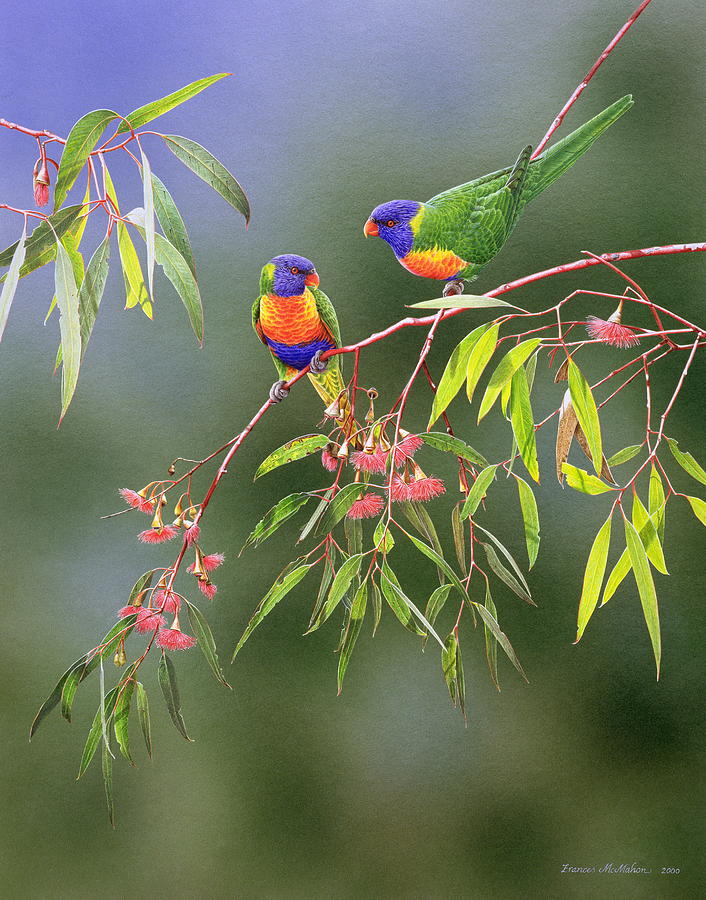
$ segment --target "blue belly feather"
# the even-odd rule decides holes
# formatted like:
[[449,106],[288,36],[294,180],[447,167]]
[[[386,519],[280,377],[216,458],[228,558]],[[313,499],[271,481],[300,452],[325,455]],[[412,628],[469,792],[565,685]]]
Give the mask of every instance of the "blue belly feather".
[[266,338],[267,344],[278,359],[286,365],[299,370],[307,367],[317,351],[325,351],[331,349],[335,346],[332,342],[326,339],[319,339],[308,343],[289,345]]

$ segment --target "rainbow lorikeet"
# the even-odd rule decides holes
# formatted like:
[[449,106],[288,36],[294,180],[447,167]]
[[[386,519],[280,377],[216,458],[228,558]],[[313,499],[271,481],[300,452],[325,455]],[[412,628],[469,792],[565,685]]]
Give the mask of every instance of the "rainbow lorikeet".
[[293,254],[284,254],[275,257],[263,267],[260,280],[260,295],[252,307],[252,324],[260,339],[269,349],[280,379],[271,386],[270,397],[274,402],[284,399],[288,393],[285,383],[301,369],[310,366],[309,379],[328,407],[339,399],[341,408],[345,407],[345,388],[339,355],[321,363],[320,357],[325,351],[341,346],[340,328],[333,305],[325,293],[319,289],[319,277],[312,262],[304,257]]
[[463,280],[474,280],[480,271],[502,248],[512,231],[525,205],[561,176],[593,143],[600,135],[633,105],[632,95],[626,95],[531,161],[531,146],[524,148],[513,166],[489,174],[436,195],[427,202],[395,200],[379,205],[373,211],[364,226],[364,236],[379,236],[391,246],[399,262],[413,274],[448,281],[443,294],[457,293],[463,289]]

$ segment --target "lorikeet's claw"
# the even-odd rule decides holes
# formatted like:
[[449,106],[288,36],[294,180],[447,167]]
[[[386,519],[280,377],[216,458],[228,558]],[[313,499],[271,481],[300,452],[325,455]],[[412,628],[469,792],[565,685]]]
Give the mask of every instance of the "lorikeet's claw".
[[313,356],[309,364],[310,372],[314,374],[321,374],[328,368],[328,360],[321,361],[321,356],[323,351],[319,350]]
[[274,403],[280,402],[288,396],[289,392],[289,388],[285,387],[286,383],[283,379],[275,382],[270,389],[269,396],[270,401]]
[[465,284],[463,280],[453,280],[447,282],[443,290],[443,296],[445,297],[462,294],[463,293]]

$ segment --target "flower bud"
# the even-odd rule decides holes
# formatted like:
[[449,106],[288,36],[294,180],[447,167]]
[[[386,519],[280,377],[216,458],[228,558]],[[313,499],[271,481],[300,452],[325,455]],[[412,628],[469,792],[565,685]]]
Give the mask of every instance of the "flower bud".
[[34,197],[35,201],[38,206],[43,206],[47,205],[49,198],[49,192],[50,178],[48,169],[46,159],[40,158],[35,165],[33,174],[34,192]]

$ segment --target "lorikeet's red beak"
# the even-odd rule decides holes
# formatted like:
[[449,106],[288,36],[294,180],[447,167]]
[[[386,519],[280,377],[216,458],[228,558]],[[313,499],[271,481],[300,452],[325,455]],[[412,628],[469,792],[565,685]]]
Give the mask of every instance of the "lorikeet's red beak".
[[377,223],[372,220],[373,219],[368,219],[365,224],[364,229],[364,236],[366,237],[379,235],[379,231]]
[[319,276],[317,272],[312,272],[306,276],[305,281],[305,286],[318,286],[320,282]]

